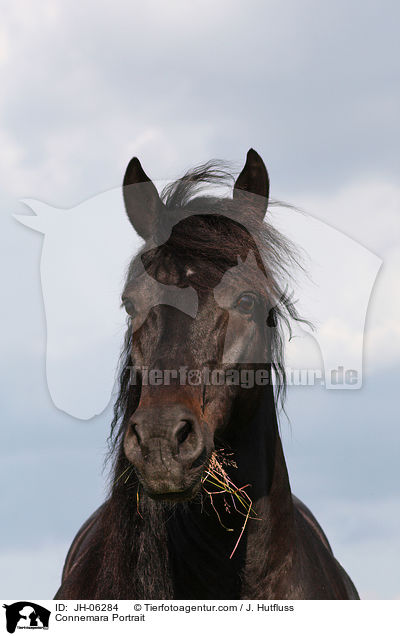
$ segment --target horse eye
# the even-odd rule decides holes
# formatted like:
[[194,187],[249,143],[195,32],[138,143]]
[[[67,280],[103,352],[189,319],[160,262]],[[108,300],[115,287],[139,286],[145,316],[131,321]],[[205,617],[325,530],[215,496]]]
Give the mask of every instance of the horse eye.
[[239,311],[244,314],[251,314],[253,311],[255,306],[256,300],[254,295],[246,293],[241,295],[237,301],[236,306]]
[[135,306],[134,305],[132,301],[128,299],[123,299],[122,303],[126,311],[130,316],[134,316],[136,312]]

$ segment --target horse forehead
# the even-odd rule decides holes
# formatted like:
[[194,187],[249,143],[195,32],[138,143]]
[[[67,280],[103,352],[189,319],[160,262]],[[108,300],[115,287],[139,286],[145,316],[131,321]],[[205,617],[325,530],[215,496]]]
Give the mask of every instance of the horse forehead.
[[[204,336],[213,330],[218,322],[219,313],[225,311],[215,301],[213,290],[203,291],[199,292],[195,287],[189,287],[181,289],[171,286],[171,291],[164,285],[157,300],[153,305],[153,310],[157,315],[157,325],[166,324],[171,334],[176,333],[178,337],[181,329],[195,333],[200,329]],[[197,302],[194,303],[195,297]]]

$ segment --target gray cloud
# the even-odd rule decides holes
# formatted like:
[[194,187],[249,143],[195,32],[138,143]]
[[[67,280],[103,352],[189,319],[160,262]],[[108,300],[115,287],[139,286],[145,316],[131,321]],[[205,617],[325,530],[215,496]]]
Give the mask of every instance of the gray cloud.
[[218,155],[240,162],[247,147],[254,144],[266,158],[272,175],[273,192],[336,188],[337,184],[365,175],[393,177],[398,174],[398,125],[399,95],[397,42],[398,4],[394,2],[340,2],[328,5],[309,0],[299,3],[292,0],[285,3],[254,1],[246,4],[239,2],[194,2],[185,10],[180,2],[134,4],[115,2],[101,8],[91,0],[77,6],[56,4],[54,11],[44,10],[35,20],[23,18],[15,7],[6,22],[21,46],[11,46],[4,76],[7,98],[1,108],[3,126],[22,154],[16,170],[41,173],[42,179],[33,184],[35,191],[27,193],[23,181],[18,184],[18,194],[47,198],[62,190],[69,197],[85,197],[120,182],[122,169],[130,155],[140,151],[156,177],[172,176],[189,164]]

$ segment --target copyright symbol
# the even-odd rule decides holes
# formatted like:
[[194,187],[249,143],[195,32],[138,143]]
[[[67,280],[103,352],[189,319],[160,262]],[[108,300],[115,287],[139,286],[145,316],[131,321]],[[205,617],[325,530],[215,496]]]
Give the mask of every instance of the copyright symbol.
[[141,611],[142,607],[140,604],[135,604],[134,606],[134,610],[138,612]]

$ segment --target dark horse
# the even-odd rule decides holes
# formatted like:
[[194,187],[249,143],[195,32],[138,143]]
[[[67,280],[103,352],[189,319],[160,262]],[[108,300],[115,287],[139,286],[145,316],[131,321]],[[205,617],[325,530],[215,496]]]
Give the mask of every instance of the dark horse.
[[[283,325],[300,319],[286,289],[294,256],[293,248],[264,218],[268,206],[269,178],[262,158],[250,149],[245,166],[234,184],[233,197],[205,195],[198,188],[211,183],[221,184],[228,175],[219,164],[206,164],[186,174],[183,178],[165,189],[161,197],[135,157],[129,163],[122,186],[128,218],[146,244],[130,265],[122,299],[129,319],[111,438],[114,467],[109,498],[80,529],[67,555],[58,599],[357,599],[357,590],[334,556],[327,539],[309,509],[291,493],[277,422],[276,403],[285,380],[282,356]],[[205,369],[215,375],[205,377]]]

